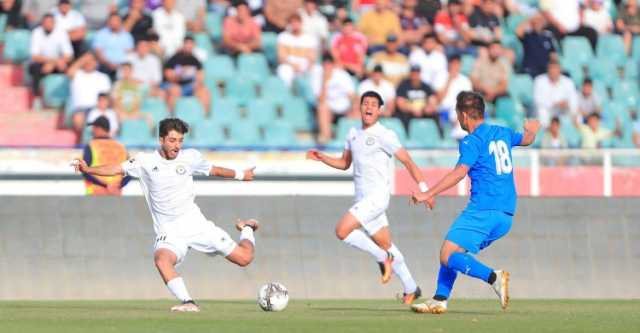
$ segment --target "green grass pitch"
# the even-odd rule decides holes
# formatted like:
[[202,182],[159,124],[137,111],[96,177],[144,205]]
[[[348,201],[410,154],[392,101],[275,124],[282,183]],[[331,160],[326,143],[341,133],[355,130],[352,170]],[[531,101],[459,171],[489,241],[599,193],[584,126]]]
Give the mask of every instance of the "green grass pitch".
[[167,311],[174,302],[168,301],[0,301],[0,333],[61,332],[70,333],[77,332],[90,333],[113,332],[253,332],[415,332],[611,332],[640,332],[640,300],[514,300],[506,312],[501,311],[496,300],[455,300],[449,304],[449,313],[442,315],[414,314],[406,307],[389,300],[293,300],[283,313],[267,313],[260,310],[254,301],[201,301],[202,312],[177,314]]

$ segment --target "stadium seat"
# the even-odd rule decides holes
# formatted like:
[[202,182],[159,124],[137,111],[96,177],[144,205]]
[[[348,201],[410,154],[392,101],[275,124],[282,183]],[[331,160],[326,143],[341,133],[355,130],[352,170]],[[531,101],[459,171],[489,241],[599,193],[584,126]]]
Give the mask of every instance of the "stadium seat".
[[412,143],[417,148],[439,148],[442,141],[439,134],[437,126],[435,121],[431,119],[412,119],[409,124],[409,138]]
[[622,81],[619,81],[615,83],[612,89],[613,95],[613,99],[622,103],[625,105],[635,107],[639,101],[638,96],[640,92],[637,81],[631,80],[626,80]]
[[205,77],[207,81],[224,81],[230,79],[235,76],[235,71],[233,61],[230,56],[224,55],[217,55],[209,58],[205,61],[204,65],[204,69]]
[[261,97],[274,103],[278,105],[282,105],[283,104],[290,99],[290,90],[280,78],[276,76],[270,76],[265,80],[263,79],[260,85]]
[[510,34],[515,34],[516,28],[517,30],[518,25],[527,19],[526,16],[513,13],[511,13],[506,19],[506,32]]
[[4,59],[11,61],[13,63],[21,63],[29,59],[30,51],[30,36],[31,32],[28,30],[18,29],[16,30],[11,30],[6,32],[5,35],[4,51],[3,53]]
[[216,53],[209,35],[205,33],[198,33],[193,35],[194,41],[196,45],[196,47],[200,49],[205,51],[207,53],[207,57],[209,57],[215,54]]
[[314,120],[313,122],[311,111],[309,109],[308,105],[304,99],[299,97],[292,97],[285,102],[282,107],[282,119],[292,125],[295,130],[308,131],[313,127]]
[[222,98],[213,100],[210,112],[210,118],[214,121],[224,126],[227,126],[239,120],[240,116],[238,110],[238,103],[235,99],[231,98]]
[[588,63],[588,67],[589,73],[592,79],[601,81],[608,86],[614,85],[618,81],[619,77],[618,67],[616,63],[612,60],[608,58],[593,58]]
[[637,62],[638,61],[640,61],[640,36],[635,36],[633,39],[632,46],[632,50],[631,55],[633,60]]
[[243,78],[252,80],[254,82],[258,82],[262,81],[270,75],[270,71],[266,57],[261,53],[251,53],[249,54],[242,54],[238,56],[237,65],[237,71],[239,76]]
[[518,112],[515,100],[509,97],[500,97],[495,104],[495,115],[497,119],[500,119],[507,123],[510,128],[518,128],[519,123],[519,119]]
[[361,128],[361,119],[346,118],[342,118],[338,120],[335,131],[335,138],[338,143],[344,143],[345,140],[349,131],[352,127]]
[[513,50],[515,54],[515,61],[516,65],[521,64],[524,56],[524,50],[522,45],[520,41],[516,35],[512,34],[504,34],[501,43],[505,47]]
[[275,105],[268,100],[260,99],[255,99],[250,101],[247,105],[247,110],[246,117],[261,127],[273,122],[277,117]]
[[5,32],[7,20],[7,15],[5,14],[0,14],[0,43],[3,42],[4,42],[5,36]]
[[580,148],[581,136],[578,130],[575,126],[572,119],[569,117],[561,117],[561,126],[560,131],[570,148]]
[[408,140],[406,131],[404,126],[402,122],[397,118],[380,118],[379,122],[384,126],[393,131],[397,136],[400,142],[404,145],[406,145]]
[[159,98],[154,97],[150,97],[145,99],[141,107],[141,111],[145,113],[149,113],[152,117],[155,124],[159,123],[162,120],[168,117],[169,113],[167,109],[167,106],[163,100]]
[[[610,98],[606,84],[602,81],[596,80],[597,81],[593,81],[593,92],[597,95],[601,102],[605,102],[609,100]],[[582,86],[577,86],[577,89],[580,90]]]
[[69,81],[66,75],[62,74],[50,74],[45,77],[41,82],[41,87],[43,98],[44,105],[48,107],[54,108],[58,108],[63,106],[68,98],[70,94],[69,87]]
[[271,65],[274,66],[278,63],[277,58],[277,33],[273,32],[263,32],[261,38],[262,45],[262,49],[266,58]]
[[563,57],[564,57],[578,64],[586,64],[594,57],[593,50],[587,38],[580,36],[566,36],[562,41],[562,47]]
[[225,144],[226,141],[224,129],[221,124],[211,120],[206,120],[195,124],[192,137],[187,143],[190,144],[202,146],[216,146]]
[[217,42],[221,40],[222,34],[222,29],[224,14],[216,12],[210,12],[206,14],[205,22],[206,30],[212,39]]
[[256,84],[252,81],[240,76],[237,76],[226,81],[225,88],[225,97],[231,97],[236,99],[240,105],[245,105],[249,101],[255,98],[256,94]]
[[631,60],[625,62],[624,65],[624,78],[627,79],[632,79],[637,80],[639,76],[638,67],[638,63],[632,59],[629,59]]
[[598,36],[598,40],[596,50],[596,56],[599,58],[606,58],[615,63],[621,65],[625,63],[627,59],[623,40],[622,36],[615,34],[607,34]]
[[153,144],[155,143],[155,139],[152,137],[150,129],[147,123],[143,120],[126,120],[121,123],[120,141],[127,146],[137,146]]
[[205,114],[204,109],[202,105],[199,100],[195,97],[181,97],[176,101],[175,112],[176,117],[181,119],[186,122],[192,127],[201,122],[205,119]]
[[527,74],[517,74],[510,77],[508,89],[510,95],[517,100],[526,105],[533,105],[533,81],[531,77]]
[[239,122],[235,122],[231,125],[229,129],[230,137],[230,141],[233,145],[246,146],[257,146],[262,145],[263,141],[260,135],[260,131],[258,125],[250,121],[241,121]]
[[270,146],[282,147],[285,146],[296,146],[298,143],[295,135],[295,131],[292,125],[286,122],[282,121],[276,121],[265,127],[265,143]]
[[468,77],[471,73],[472,71],[476,60],[474,56],[465,54],[461,58],[461,71],[464,75]]
[[620,101],[614,100],[610,102],[603,105],[602,114],[602,122],[607,128],[614,129],[619,125],[622,126],[630,122],[630,115],[628,111],[630,107],[625,101]]

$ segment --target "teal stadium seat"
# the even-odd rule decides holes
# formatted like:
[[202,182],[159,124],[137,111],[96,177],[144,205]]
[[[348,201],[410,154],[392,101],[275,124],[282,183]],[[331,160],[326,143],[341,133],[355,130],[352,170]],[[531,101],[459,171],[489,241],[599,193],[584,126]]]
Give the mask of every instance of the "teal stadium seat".
[[578,64],[586,64],[594,57],[593,50],[587,38],[580,36],[566,36],[562,41],[562,47],[563,57],[567,58],[574,62]]
[[246,117],[255,123],[259,126],[263,127],[275,121],[277,116],[276,111],[275,105],[268,100],[260,99],[255,99],[250,101],[247,105],[247,110]]
[[408,141],[407,134],[404,126],[402,122],[397,118],[380,118],[379,120],[381,124],[396,134],[401,144],[406,145]]
[[347,135],[352,127],[361,128],[361,120],[359,119],[346,118],[342,118],[338,120],[335,131],[335,138],[338,143],[343,143],[346,139]]
[[[605,83],[601,81],[597,80],[593,82],[593,92],[597,95],[601,102],[606,102],[610,100],[609,96],[608,89]],[[577,89],[580,90],[582,86],[578,86]]]
[[621,35],[613,34],[607,34],[598,36],[598,40],[596,48],[596,56],[599,58],[606,58],[615,63],[620,65],[624,65],[627,60],[623,39]]
[[156,97],[147,97],[144,101],[141,107],[141,112],[150,114],[155,124],[158,124],[162,120],[168,117],[169,114],[166,103],[161,99]]
[[0,43],[5,41],[5,32],[7,20],[7,15],[5,14],[0,14]]
[[205,51],[208,58],[216,53],[209,35],[206,33],[199,33],[193,35],[194,41],[196,45],[196,47]]
[[121,123],[120,136],[120,141],[127,146],[138,146],[155,144],[155,139],[152,137],[150,128],[149,128],[147,123],[143,120],[126,120]]
[[510,34],[515,34],[515,32],[517,28],[522,22],[526,20],[526,16],[513,13],[511,13],[506,19],[506,32]]
[[224,126],[228,126],[235,122],[239,121],[240,115],[238,109],[238,102],[233,98],[225,98],[227,97],[213,100],[210,113],[210,118],[214,121]]
[[306,101],[300,97],[292,97],[286,101],[283,105],[282,110],[282,119],[292,125],[295,130],[308,131],[312,129],[314,123],[311,112]]
[[418,148],[426,148],[431,149],[440,147],[442,141],[439,134],[437,125],[435,121],[431,119],[412,119],[409,124],[409,138],[412,143]]
[[257,124],[250,121],[245,120],[245,121],[236,122],[231,125],[229,129],[230,136],[230,140],[233,145],[244,146],[259,146],[263,144],[263,141],[260,135],[260,130]]
[[242,105],[247,105],[245,104],[256,97],[256,83],[241,76],[236,76],[226,81],[225,89],[225,97],[230,97],[234,98]]
[[251,53],[249,54],[242,54],[238,56],[237,65],[238,76],[243,78],[252,80],[254,82],[261,82],[270,75],[270,71],[266,57],[261,53]]
[[204,121],[205,117],[204,109],[202,105],[199,100],[195,97],[181,97],[176,101],[175,112],[176,117],[181,119],[186,122],[192,127],[198,123]]
[[614,61],[608,58],[595,58],[590,60],[588,64],[589,74],[591,75],[592,79],[601,81],[608,86],[614,85],[619,79],[618,66]]
[[518,66],[522,62],[524,55],[524,50],[522,44],[517,36],[513,34],[504,34],[501,43],[504,47],[508,48],[514,51],[515,55],[515,62]]
[[465,54],[461,58],[461,71],[464,75],[468,77],[470,75],[472,71],[476,60],[473,56]]
[[638,96],[640,92],[637,81],[631,80],[625,80],[623,81],[619,81],[614,84],[612,89],[613,95],[613,99],[622,103],[627,106],[631,106],[635,107],[639,101]]
[[568,117],[563,117],[561,120],[561,126],[560,131],[570,148],[579,148],[581,141],[581,136],[578,130],[575,126],[572,119]]
[[203,66],[206,80],[215,82],[228,80],[235,76],[235,67],[232,58],[226,55],[216,55],[208,58],[205,62]]
[[266,80],[262,80],[260,85],[261,97],[272,102],[277,105],[282,105],[290,99],[291,94],[289,88],[285,84],[279,77],[275,76],[269,76]]
[[12,30],[5,32],[5,37],[4,50],[3,55],[5,59],[10,61],[13,63],[21,63],[29,59],[30,53],[30,39],[31,31],[22,29],[18,29],[16,30]]
[[635,36],[633,39],[632,46],[632,50],[631,55],[633,60],[637,62],[638,61],[640,61],[640,36]]
[[188,143],[193,145],[204,146],[217,146],[224,145],[226,141],[224,127],[220,124],[214,121],[210,120],[205,120],[194,125],[193,134],[191,138]]
[[286,122],[282,121],[277,121],[272,123],[265,127],[265,142],[268,146],[283,147],[287,146],[289,147],[298,145],[297,138],[296,140],[295,130],[292,125]]
[[266,58],[270,64],[274,66],[278,64],[277,57],[277,33],[273,32],[263,32],[261,37],[262,49]]
[[41,88],[43,96],[43,101],[45,106],[53,108],[59,108],[64,106],[70,94],[69,87],[69,81],[66,75],[62,74],[50,74],[45,77],[41,82]]
[[223,13],[214,12],[210,12],[206,14],[205,22],[206,30],[210,37],[216,42],[221,40],[222,34],[222,30],[223,20],[224,16]]
[[533,105],[533,81],[531,77],[527,74],[515,74],[517,75],[512,75],[509,82],[508,91],[511,96],[522,103],[526,105]]

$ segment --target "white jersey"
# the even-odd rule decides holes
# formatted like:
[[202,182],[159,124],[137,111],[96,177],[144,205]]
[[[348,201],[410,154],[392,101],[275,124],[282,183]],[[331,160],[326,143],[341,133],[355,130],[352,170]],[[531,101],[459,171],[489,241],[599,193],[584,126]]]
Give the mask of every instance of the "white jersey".
[[356,201],[359,201],[364,198],[370,196],[377,196],[388,201],[391,191],[391,174],[393,165],[392,160],[394,155],[402,147],[396,134],[378,123],[365,130],[353,127],[348,134],[345,149],[350,150],[352,155],[352,159],[354,178]]
[[170,230],[184,227],[177,225],[180,220],[189,221],[198,221],[203,220],[199,207],[194,202],[195,197],[193,175],[209,175],[212,164],[204,159],[201,153],[193,149],[180,150],[177,157],[173,160],[168,160],[162,157],[158,151],[151,153],[139,153],[133,158],[122,163],[122,167],[126,175],[139,179],[146,200],[153,220],[156,234],[161,234]]

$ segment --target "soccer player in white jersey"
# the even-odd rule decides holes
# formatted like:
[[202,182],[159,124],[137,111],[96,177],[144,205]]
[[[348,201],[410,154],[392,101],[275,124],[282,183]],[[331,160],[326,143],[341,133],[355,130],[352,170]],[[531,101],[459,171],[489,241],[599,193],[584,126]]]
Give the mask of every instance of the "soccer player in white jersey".
[[355,203],[336,225],[336,234],[338,238],[351,246],[367,252],[374,256],[380,266],[382,275],[382,283],[386,283],[390,280],[392,271],[400,278],[404,288],[403,304],[410,304],[422,295],[420,289],[416,284],[405,262],[403,255],[392,242],[387,217],[385,212],[389,203],[392,185],[390,175],[393,170],[392,158],[395,156],[408,170],[412,177],[419,185],[421,191],[427,191],[427,186],[421,173],[406,150],[402,147],[396,134],[379,123],[378,119],[382,112],[383,100],[377,92],[367,91],[360,98],[360,109],[362,124],[361,128],[351,128],[341,157],[337,158],[329,156],[316,150],[307,151],[307,158],[320,162],[337,169],[346,170],[353,164],[355,191]]
[[258,228],[258,221],[251,219],[237,222],[236,227],[240,232],[240,240],[237,244],[227,232],[206,219],[195,202],[193,175],[207,175],[249,181],[254,177],[253,168],[245,170],[239,169],[233,170],[215,166],[203,158],[201,153],[193,149],[180,150],[189,126],[177,117],[161,120],[159,127],[159,149],[151,153],[140,153],[135,157],[121,164],[90,167],[82,159],[74,160],[75,170],[101,176],[128,175],[139,179],[143,191],[153,220],[156,237],[154,249],[154,259],[156,267],[171,293],[183,303],[170,308],[174,312],[199,312],[199,307],[189,294],[182,278],[174,268],[182,262],[189,249],[195,250],[213,255],[220,254],[230,261],[242,267],[247,266],[253,260],[255,240],[253,232]]

